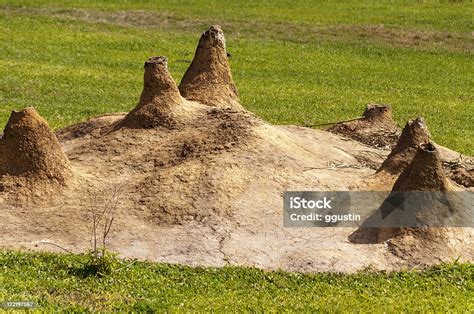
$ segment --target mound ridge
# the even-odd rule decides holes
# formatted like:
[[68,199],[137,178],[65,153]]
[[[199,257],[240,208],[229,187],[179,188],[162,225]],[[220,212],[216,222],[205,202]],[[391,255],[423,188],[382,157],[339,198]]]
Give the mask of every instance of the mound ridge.
[[387,105],[373,104],[368,104],[364,112],[362,118],[347,122],[337,123],[328,129],[330,132],[341,135],[371,146],[378,147],[390,147],[397,141],[399,134],[399,130],[394,120],[393,119],[391,106]]

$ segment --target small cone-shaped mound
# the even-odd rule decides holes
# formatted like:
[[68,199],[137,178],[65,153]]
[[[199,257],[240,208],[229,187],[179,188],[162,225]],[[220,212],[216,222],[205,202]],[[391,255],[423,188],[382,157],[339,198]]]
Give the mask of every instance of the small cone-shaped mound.
[[393,119],[391,107],[388,105],[371,104],[367,105],[363,115],[365,121],[379,121],[384,122],[390,124],[394,124]]
[[450,191],[452,188],[448,181],[437,149],[431,142],[419,145],[419,146],[412,161],[400,175],[394,184],[392,191]]
[[392,244],[397,243],[404,247],[407,243],[403,238],[407,236],[411,239],[419,239],[425,243],[437,243],[443,246],[446,239],[446,228],[435,228],[438,227],[460,225],[465,221],[465,211],[457,193],[453,193],[454,189],[449,182],[444,171],[438,151],[432,143],[419,145],[412,160],[399,176],[394,185],[390,194],[381,205],[379,209],[366,219],[358,231],[352,234],[350,238],[357,239],[365,238],[369,241],[379,243],[391,239]]
[[[463,219],[462,207],[458,207],[455,194],[450,193],[453,189],[449,182],[443,169],[439,154],[433,143],[426,143],[419,146],[411,162],[400,175],[393,186],[392,191],[379,210],[366,220],[360,229],[376,236],[375,242],[383,242],[389,239],[408,235],[412,238],[420,238],[425,242],[429,241],[442,242],[444,238],[443,228],[423,227],[414,226],[443,226],[446,219],[453,221]],[[375,231],[366,228],[371,226],[378,226]]]
[[378,170],[377,172],[384,171],[394,174],[400,174],[411,162],[420,145],[429,142],[430,139],[430,135],[426,125],[421,117],[409,121],[404,128],[400,137],[396,145]]
[[207,105],[221,107],[234,107],[241,108],[236,88],[233,80],[227,55],[224,34],[220,26],[214,25],[207,31],[202,34],[193,60],[190,66],[187,70],[179,86],[179,90],[184,98],[202,103]]
[[357,120],[346,122],[337,123],[328,129],[331,132],[342,135],[371,146],[382,147],[394,145],[399,134],[399,130],[392,116],[392,108],[388,105],[368,104],[362,118]]
[[13,111],[7,124],[4,130],[4,134],[0,141],[0,176],[5,175],[31,177],[56,181],[60,183],[64,183],[71,173],[70,164],[61,147],[55,135],[43,118],[39,116],[35,109],[31,107],[18,111]]
[[173,113],[173,109],[180,104],[182,100],[177,87],[168,70],[166,57],[159,56],[149,58],[144,65],[145,70],[144,77],[144,87],[140,99],[139,104],[120,122],[119,127],[137,128],[153,128],[161,126],[166,127],[173,127],[176,123]]

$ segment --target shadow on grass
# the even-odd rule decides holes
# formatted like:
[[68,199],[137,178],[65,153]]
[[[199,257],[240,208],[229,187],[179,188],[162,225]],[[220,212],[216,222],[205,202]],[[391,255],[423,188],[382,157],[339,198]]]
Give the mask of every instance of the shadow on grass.
[[120,262],[115,253],[105,252],[104,254],[98,255],[94,255],[93,253],[89,253],[85,254],[83,262],[78,265],[72,266],[68,266],[68,274],[82,278],[94,277],[101,278],[111,274],[117,267],[120,263]]

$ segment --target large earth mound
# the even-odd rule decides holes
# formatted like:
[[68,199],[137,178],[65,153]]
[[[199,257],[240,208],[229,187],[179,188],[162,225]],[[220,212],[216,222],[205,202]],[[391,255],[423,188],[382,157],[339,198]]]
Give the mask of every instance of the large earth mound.
[[[400,140],[388,106],[368,106],[363,119],[354,124],[336,127],[331,132],[300,127],[269,125],[240,106],[228,63],[224,36],[220,27],[213,26],[202,35],[193,61],[178,88],[168,72],[166,57],[151,57],[145,64],[144,88],[137,107],[129,113],[118,113],[98,117],[57,131],[55,135],[33,109],[14,112],[0,142],[0,212],[2,235],[0,246],[56,250],[58,245],[77,252],[90,248],[91,214],[109,206],[112,198],[118,199],[108,246],[123,256],[175,263],[220,266],[230,264],[296,271],[355,271],[369,266],[378,269],[392,269],[431,264],[457,257],[474,262],[473,231],[462,227],[462,235],[450,242],[443,242],[448,248],[438,255],[410,249],[407,238],[415,246],[427,242],[409,232],[398,232],[382,241],[351,241],[351,236],[358,228],[283,228],[283,191],[355,191],[370,190],[375,186],[388,194],[403,177],[421,177],[434,163],[439,182],[459,191],[471,189],[453,180],[453,168],[465,169],[469,180],[470,158],[436,145],[436,162],[412,162],[422,144],[429,140],[426,132],[419,135],[420,119],[409,122]],[[25,184],[11,184],[25,179]],[[379,135],[372,140],[368,134]]]

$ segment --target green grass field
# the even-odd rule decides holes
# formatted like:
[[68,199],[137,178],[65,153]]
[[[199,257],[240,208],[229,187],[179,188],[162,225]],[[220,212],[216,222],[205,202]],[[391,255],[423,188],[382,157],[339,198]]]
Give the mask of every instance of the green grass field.
[[84,256],[80,255],[40,253],[22,253],[6,251],[0,253],[0,301],[34,301],[42,311],[62,310],[125,311],[197,311],[281,311],[296,310],[335,312],[359,311],[382,312],[418,311],[427,312],[474,312],[474,266],[466,264],[450,264],[428,269],[423,272],[410,271],[389,273],[378,273],[367,271],[349,275],[323,273],[319,274],[308,274],[277,272],[266,272],[252,268],[231,267],[217,268],[199,268],[144,262],[119,261],[111,275],[103,277],[82,277],[79,272],[84,262]]
[[142,86],[143,62],[148,56],[163,55],[168,56],[171,72],[178,82],[192,58],[200,33],[213,23],[221,24],[226,32],[228,49],[233,55],[231,62],[234,77],[244,106],[269,122],[283,124],[326,123],[360,116],[366,104],[373,102],[393,104],[397,121],[402,125],[409,119],[419,115],[425,117],[435,141],[466,154],[473,155],[474,119],[474,40],[471,32],[474,27],[474,2],[464,2],[354,1],[350,2],[312,1],[179,1],[0,1],[0,125],[5,124],[11,109],[34,105],[55,129],[93,116],[112,111],[128,111],[136,105]]
[[[34,105],[53,127],[58,128],[107,112],[128,111],[136,105],[142,88],[143,63],[149,56],[166,55],[173,77],[178,83],[192,58],[201,32],[213,23],[222,25],[226,34],[228,50],[232,53],[231,66],[243,105],[267,121],[278,124],[299,124],[332,122],[360,116],[366,104],[375,102],[392,104],[397,122],[402,126],[408,119],[421,115],[425,118],[435,141],[465,154],[473,155],[474,119],[474,37],[474,3],[470,1],[315,1],[306,0],[250,1],[16,1],[0,0],[0,128],[5,124],[12,109]],[[112,275],[101,278],[93,277],[82,278],[74,272],[84,261],[83,255],[39,254],[4,251],[0,253],[0,301],[35,301],[42,310],[104,310],[140,311],[165,309],[172,310],[304,310],[343,311],[352,310],[386,312],[407,311],[474,312],[474,265],[445,265],[420,272],[383,273],[366,271],[352,275],[267,272],[249,268],[227,267],[222,269],[196,268],[139,262],[120,261]]]

